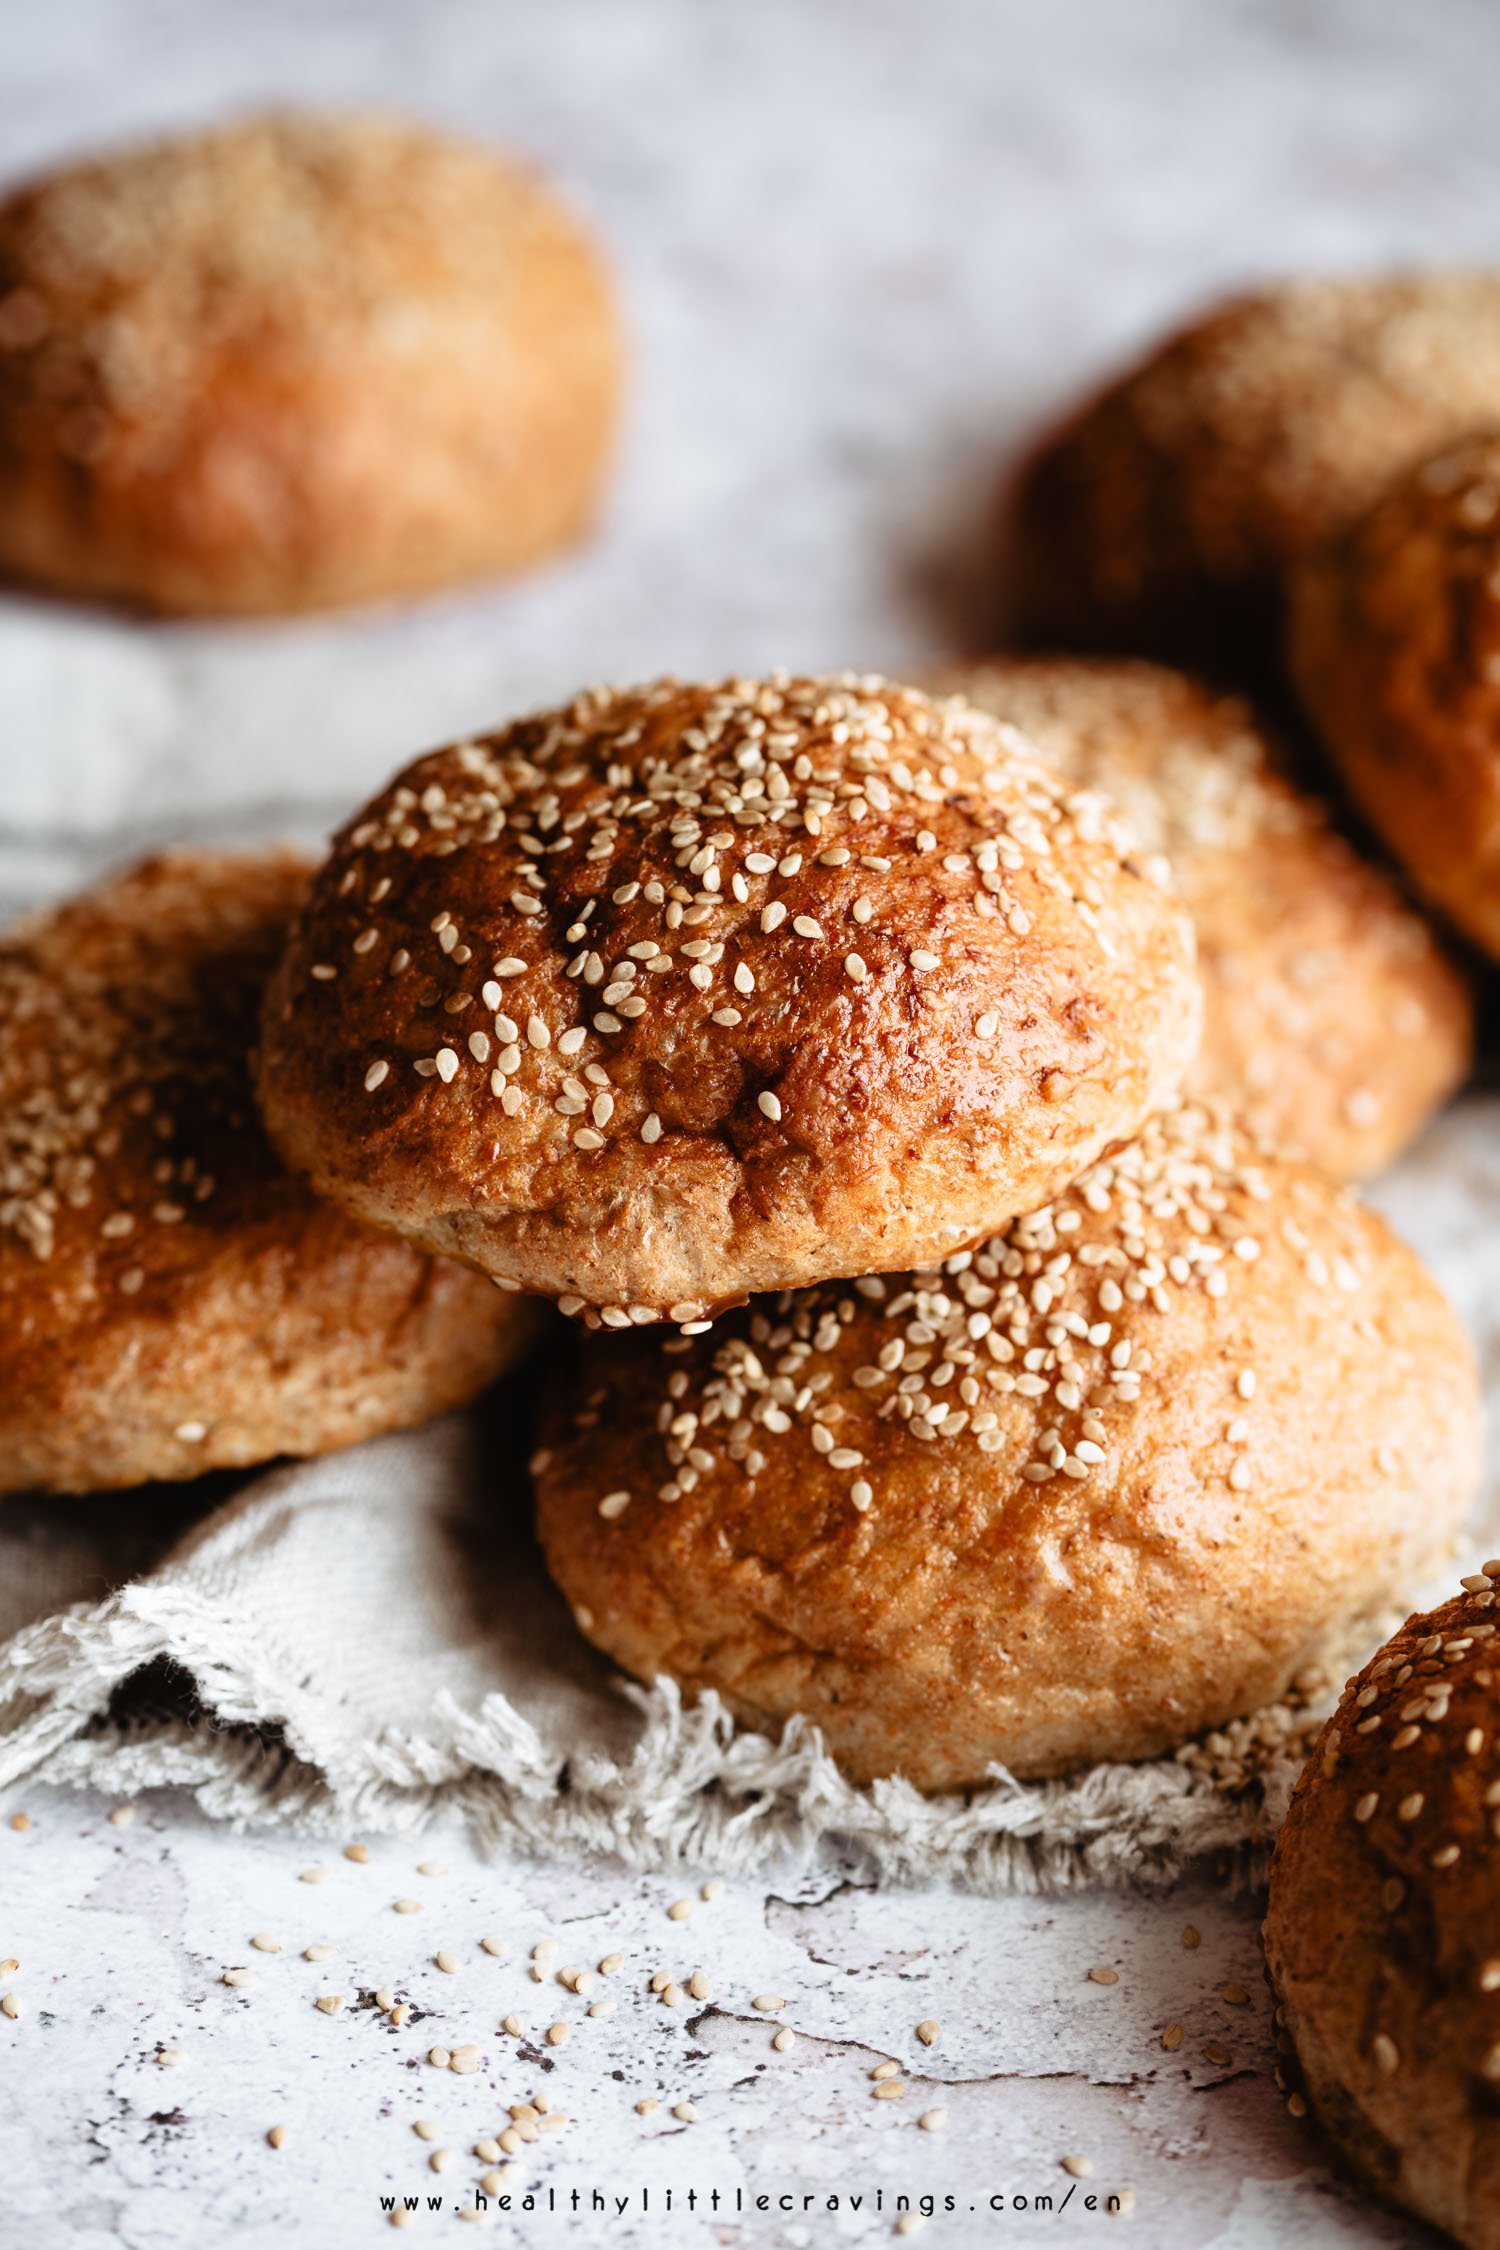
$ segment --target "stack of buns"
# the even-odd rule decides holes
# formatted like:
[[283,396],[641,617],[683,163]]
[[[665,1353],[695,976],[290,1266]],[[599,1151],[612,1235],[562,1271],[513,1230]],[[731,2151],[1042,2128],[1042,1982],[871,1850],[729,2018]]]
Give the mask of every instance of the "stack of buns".
[[[1027,468],[1014,511],[1022,627],[1092,655],[1007,655],[912,686],[854,674],[607,687],[416,759],[351,817],[316,870],[289,854],[169,853],[15,929],[0,945],[0,1489],[92,1490],[335,1447],[458,1404],[520,1357],[553,1303],[576,1324],[551,1378],[532,1464],[541,1546],[581,1631],[629,1672],[716,1694],[749,1726],[811,1719],[850,1777],[947,1789],[1153,1755],[1278,1698],[1335,1634],[1397,1601],[1447,1554],[1478,1479],[1479,1397],[1472,1351],[1440,1291],[1348,1184],[1387,1165],[1467,1073],[1474,1030],[1469,982],[1388,871],[1363,858],[1307,783],[1308,755],[1239,695],[1142,658],[1165,652],[1266,685],[1284,624],[1297,687],[1352,796],[1421,892],[1481,949],[1500,952],[1500,449],[1483,427],[1500,360],[1500,278],[1467,274],[1268,289],[1188,327],[1069,421]],[[532,560],[570,538],[594,508],[614,419],[620,349],[608,285],[587,238],[544,188],[488,154],[391,121],[272,118],[61,173],[0,205],[0,566],[51,588],[185,612],[289,610],[429,587]],[[1496,1898],[1492,1563],[1445,1612],[1412,1623],[1352,1687],[1305,1779],[1279,1852],[1269,1958],[1312,2099],[1357,2163],[1468,2242],[1490,2243],[1500,1969],[1481,1933]]]

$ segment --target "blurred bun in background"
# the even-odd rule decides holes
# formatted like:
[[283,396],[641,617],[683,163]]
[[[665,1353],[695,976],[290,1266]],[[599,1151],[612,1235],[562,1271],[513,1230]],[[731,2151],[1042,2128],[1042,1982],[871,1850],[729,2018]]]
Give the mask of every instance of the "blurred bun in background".
[[593,518],[613,443],[623,348],[609,277],[587,230],[542,182],[497,153],[391,117],[269,114],[59,170],[0,203],[0,570],[54,591],[185,614],[294,612],[420,592],[525,567],[576,540]]
[[1032,459],[1014,497],[1014,604],[1019,630],[1032,642],[1103,647],[1253,669],[1275,664],[1284,571],[1365,509],[1394,474],[1494,416],[1500,395],[1500,273],[1455,271],[1363,278],[1295,280],[1231,299],[1176,331],[1067,420]]

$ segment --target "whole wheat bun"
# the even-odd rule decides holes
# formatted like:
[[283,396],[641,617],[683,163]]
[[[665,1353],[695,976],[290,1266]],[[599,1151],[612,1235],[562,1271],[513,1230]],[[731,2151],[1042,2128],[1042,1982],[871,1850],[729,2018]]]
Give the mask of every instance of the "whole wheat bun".
[[73,165],[13,192],[0,207],[0,569],[55,591],[182,613],[283,613],[419,592],[528,565],[574,539],[593,517],[617,419],[622,344],[601,258],[574,215],[529,173],[487,149],[389,117],[272,113]]
[[948,671],[931,683],[1015,724],[1076,785],[1106,791],[1144,851],[1168,857],[1195,925],[1205,997],[1203,1042],[1185,1080],[1189,1092],[1234,1108],[1253,1136],[1305,1156],[1341,1178],[1368,1177],[1391,1162],[1467,1075],[1473,1048],[1473,1006],[1468,984],[1388,877],[1365,860],[1333,827],[1325,807],[1290,779],[1284,751],[1246,703],[1169,669],[1133,660],[1016,657]]
[[306,881],[308,866],[293,853],[227,854],[182,850],[165,853],[10,931],[0,941],[0,1489],[98,1490],[330,1449],[432,1416],[468,1398],[520,1354],[537,1314],[461,1267],[431,1260],[317,1202],[275,1159],[252,1108],[249,1062],[261,989]]
[[924,1274],[835,1285],[750,1306],[701,1337],[582,1340],[575,1373],[547,1416],[534,1469],[544,1555],[583,1632],[631,1673],[720,1693],[738,1719],[763,1728],[802,1713],[856,1781],[898,1773],[927,1790],[977,1785],[997,1763],[1018,1775],[1047,1776],[1097,1760],[1143,1758],[1276,1698],[1335,1630],[1387,1600],[1441,1555],[1476,1482],[1479,1408],[1473,1354],[1455,1316],[1415,1256],[1318,1172],[1255,1151],[1237,1133],[1190,1107],[1172,1112],[983,1247]]
[[1198,663],[1275,658],[1285,569],[1359,514],[1399,470],[1493,417],[1500,388],[1500,273],[1443,271],[1283,282],[1212,307],[1149,351],[1048,438],[1022,475],[1014,502],[1014,595],[1020,628],[1035,641],[1167,655]]
[[1189,922],[1159,876],[1129,857],[1097,798],[1071,790],[992,719],[874,678],[601,688],[486,739],[435,752],[407,769],[338,836],[267,995],[259,1094],[273,1136],[290,1164],[354,1213],[613,1326],[667,1317],[689,1322],[748,1293],[939,1257],[1055,1190],[1171,1093],[1197,1042],[1200,1008]]
[[1377,2189],[1475,2250],[1500,2247],[1500,1650],[1495,1639],[1498,1560],[1463,1580],[1464,1593],[1405,1624],[1347,1688],[1301,1776],[1274,1855],[1264,1936],[1268,1969],[1314,2114],[1351,2165]]
[[1347,535],[1309,562],[1294,583],[1291,625],[1292,665],[1302,697],[1354,798],[1422,891],[1493,959],[1500,959],[1500,435],[1473,436],[1403,477]]

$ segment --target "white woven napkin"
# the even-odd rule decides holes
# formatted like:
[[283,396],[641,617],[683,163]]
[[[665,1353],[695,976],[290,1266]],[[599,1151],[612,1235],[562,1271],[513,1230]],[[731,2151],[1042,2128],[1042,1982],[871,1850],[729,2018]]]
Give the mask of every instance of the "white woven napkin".
[[[200,1520],[201,1489],[18,1503],[0,1519],[0,1789],[30,1776],[125,1791],[165,1782],[184,1784],[217,1816],[345,1831],[409,1831],[456,1812],[491,1843],[557,1852],[604,1849],[640,1866],[684,1861],[733,1873],[826,1842],[854,1849],[898,1880],[945,1876],[990,1889],[1167,1880],[1203,1853],[1259,1853],[1274,1832],[1298,1759],[1273,1749],[1249,1781],[1227,1786],[1208,1766],[1172,1760],[1095,1768],[1064,1782],[1024,1786],[1003,1775],[966,1797],[923,1798],[899,1781],[856,1790],[843,1779],[813,1731],[794,1721],[777,1741],[735,1729],[713,1699],[685,1709],[671,1686],[628,1687],[581,1641],[532,1544],[524,1469],[525,1382],[431,1428],[262,1476]],[[1478,1339],[1491,1397],[1500,1389],[1500,1098],[1486,1096],[1453,1111],[1383,1186],[1378,1201],[1439,1270]],[[1493,1475],[1472,1550],[1500,1545]]]

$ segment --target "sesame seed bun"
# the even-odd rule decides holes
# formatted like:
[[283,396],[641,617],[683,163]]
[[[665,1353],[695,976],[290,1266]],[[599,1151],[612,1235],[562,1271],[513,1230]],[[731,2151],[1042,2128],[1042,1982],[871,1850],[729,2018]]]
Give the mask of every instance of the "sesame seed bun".
[[1321,1174],[1264,1153],[1190,1106],[1162,1116],[1041,1209],[938,1271],[832,1286],[751,1306],[699,1338],[585,1340],[567,1391],[554,1399],[534,1468],[545,1557],[585,1633],[629,1672],[719,1692],[742,1721],[764,1727],[803,1713],[856,1780],[900,1773],[925,1790],[978,1784],[997,1763],[1019,1775],[1050,1775],[1099,1759],[1140,1759],[1279,1696],[1332,1632],[1387,1600],[1442,1554],[1477,1479],[1479,1406],[1473,1354],[1453,1313],[1414,1255]]
[[1361,511],[1401,468],[1493,418],[1500,387],[1500,274],[1458,271],[1286,282],[1215,306],[1166,339],[1086,405],[1044,444],[1022,475],[1014,504],[1015,596],[1021,628],[1036,640],[1176,656],[1188,661],[1275,659],[1284,571]]
[[341,832],[267,996],[260,1087],[265,1117],[288,1162],[355,1213],[614,1326],[665,1317],[688,1321],[748,1293],[940,1256],[1053,1191],[1173,1090],[1197,1042],[1200,1007],[1189,922],[1160,879],[1122,848],[1098,799],[1072,790],[991,719],[876,679],[848,677],[591,689],[570,705],[417,761]]
[[254,1114],[248,1065],[261,989],[306,881],[308,866],[292,853],[166,852],[0,938],[0,1490],[87,1491],[327,1450],[432,1416],[470,1396],[520,1353],[535,1316],[462,1268],[433,1261],[317,1202],[276,1160]]
[[1490,1561],[1448,1602],[1407,1622],[1345,1690],[1300,1779],[1273,1858],[1264,1940],[1282,2035],[1289,2038],[1313,2112],[1346,2159],[1382,2194],[1416,2212],[1473,2250],[1500,2246],[1500,1681],[1495,1584],[1500,1561]]
[[1203,1043],[1185,1081],[1190,1092],[1233,1108],[1253,1136],[1304,1155],[1340,1177],[1367,1177],[1391,1162],[1467,1075],[1474,1040],[1469,986],[1388,876],[1367,862],[1332,826],[1326,808],[1289,779],[1285,753],[1247,705],[1166,668],[1124,660],[1015,658],[949,671],[933,684],[1015,724],[1076,785],[1106,791],[1144,851],[1168,857],[1195,923],[1205,998]]
[[1290,646],[1297,685],[1351,793],[1421,890],[1493,959],[1500,959],[1500,435],[1476,435],[1403,477],[1349,533],[1308,564],[1294,586]]
[[68,595],[115,599],[176,613],[289,612],[405,594],[519,568],[574,540],[593,515],[615,427],[622,349],[602,262],[577,220],[538,180],[493,152],[389,117],[270,114],[71,166],[14,192],[0,207],[0,569]]

